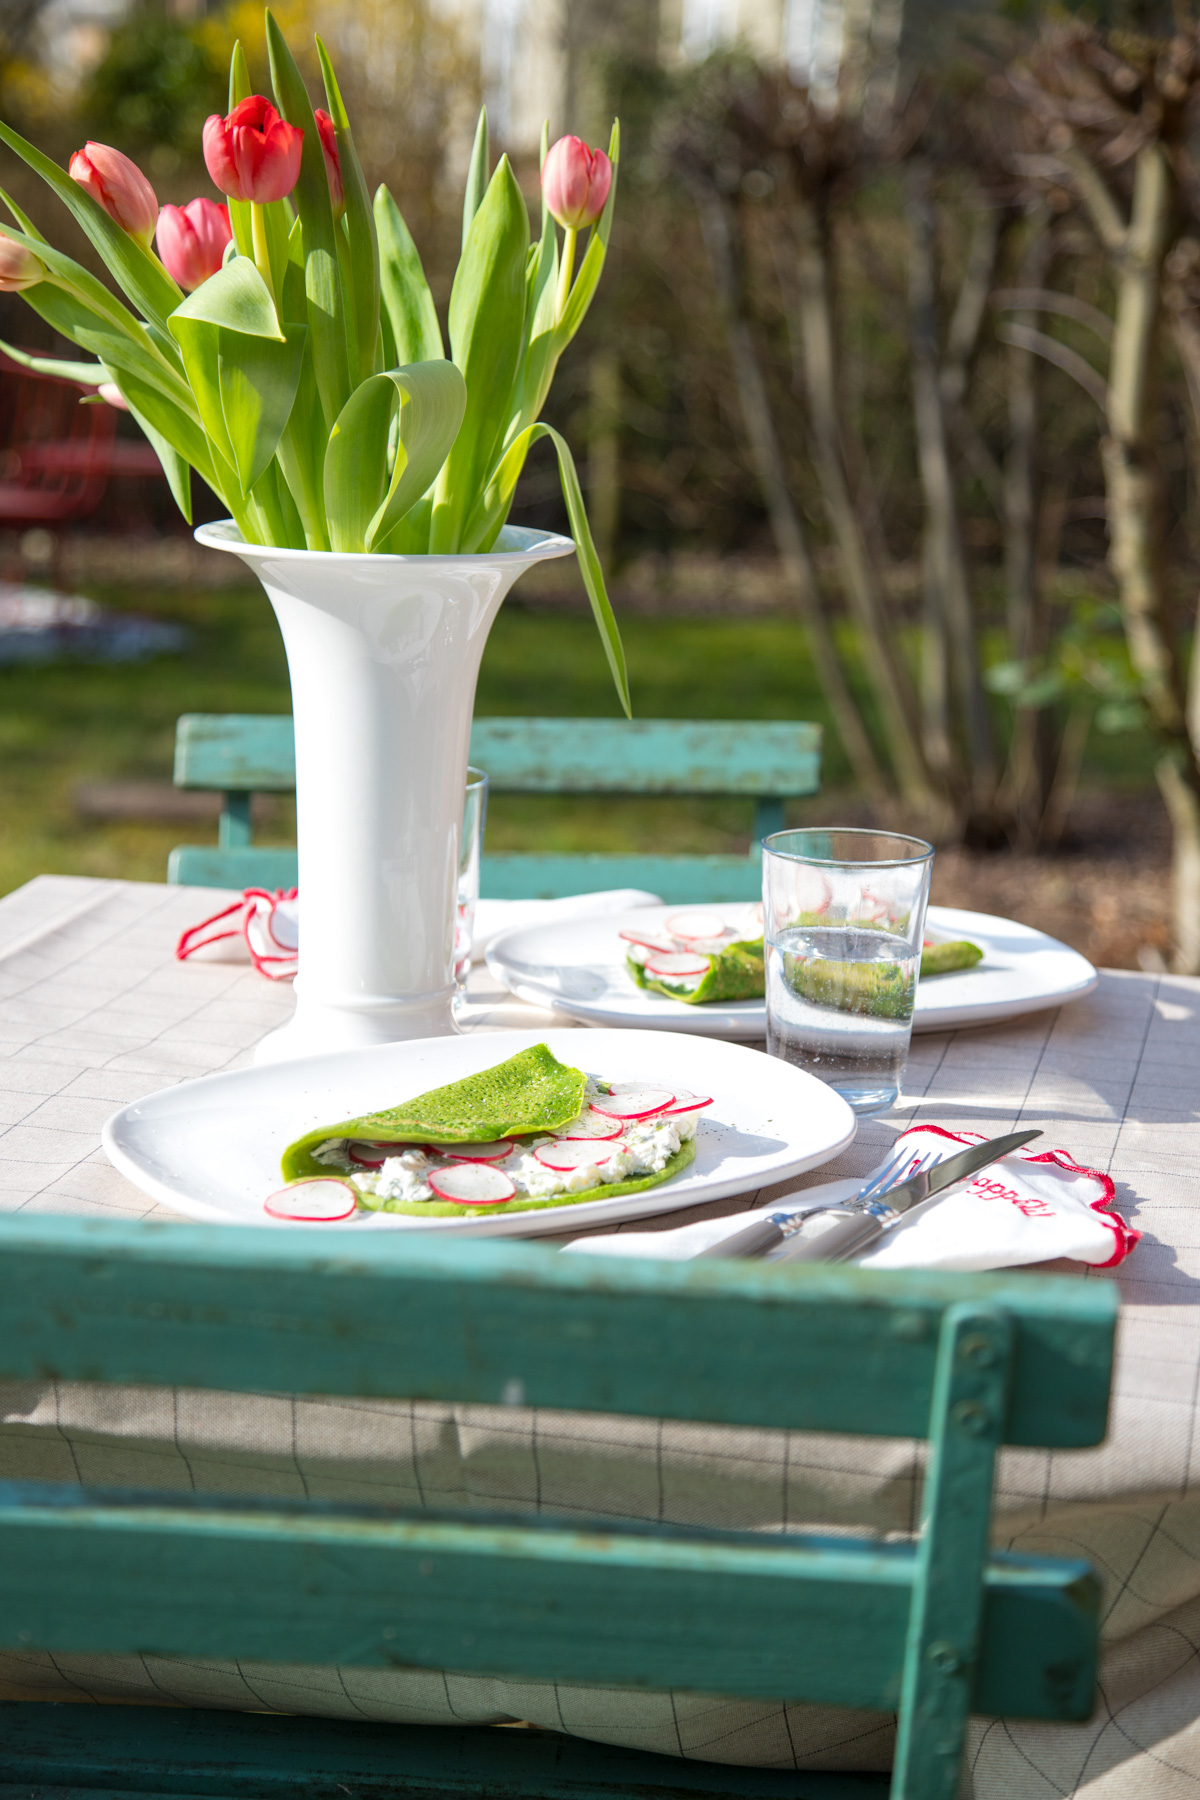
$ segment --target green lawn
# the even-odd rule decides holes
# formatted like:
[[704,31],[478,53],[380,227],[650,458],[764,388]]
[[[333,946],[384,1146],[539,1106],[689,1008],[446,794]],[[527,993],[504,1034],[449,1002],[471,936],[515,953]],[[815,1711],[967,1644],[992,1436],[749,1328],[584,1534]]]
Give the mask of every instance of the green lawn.
[[[83,781],[170,779],[175,720],[182,711],[288,711],[287,668],[274,618],[259,588],[211,592],[93,592],[101,602],[183,622],[193,634],[189,652],[137,666],[0,667],[0,893],[43,871],[162,880],[169,848],[177,841],[215,841],[215,827],[95,822],[79,818],[72,797]],[[828,713],[795,623],[774,617],[739,619],[630,616],[622,621],[636,711],[640,716],[805,718],[829,725]],[[578,801],[513,797],[494,799],[489,816],[490,848],[719,850],[743,848],[749,838],[750,806],[737,802]],[[615,715],[617,708],[598,639],[587,615],[526,610],[511,600],[502,610],[485,654],[477,705],[480,714]],[[851,798],[841,744],[827,735],[825,793]],[[293,826],[285,806],[274,833],[289,842]],[[1120,740],[1128,769],[1131,740]]]

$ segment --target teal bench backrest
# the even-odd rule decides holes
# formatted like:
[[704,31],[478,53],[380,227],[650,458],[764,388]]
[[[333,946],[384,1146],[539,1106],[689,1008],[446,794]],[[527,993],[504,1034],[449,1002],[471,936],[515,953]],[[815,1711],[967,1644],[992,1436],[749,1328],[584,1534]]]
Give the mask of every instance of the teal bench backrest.
[[[1099,1589],[1082,1562],[987,1550],[994,1458],[999,1445],[1086,1448],[1105,1436],[1116,1302],[1112,1286],[1064,1278],[933,1275],[573,1258],[533,1245],[380,1233],[363,1244],[319,1231],[129,1226],[56,1218],[0,1220],[0,1381],[63,1380],[565,1408],[746,1427],[929,1438],[920,1539],[692,1531],[569,1520],[417,1514],[167,1495],[103,1494],[8,1483],[0,1489],[0,1648],[86,1655],[115,1652],[452,1671],[900,1711],[892,1800],[953,1800],[968,1712],[1082,1721],[1093,1706]],[[858,1793],[806,1782],[792,1793]],[[506,1792],[560,1794],[528,1780]],[[496,1794],[486,1779],[453,1792]]]
[[[485,718],[474,721],[470,760],[489,774],[493,791],[550,794],[737,795],[756,802],[750,856],[484,855],[480,888],[487,898],[548,897],[609,887],[645,887],[672,902],[756,899],[760,895],[759,841],[784,825],[784,801],[819,791],[821,728],[810,723],[782,722]],[[169,881],[230,888],[295,886],[296,851],[252,845],[249,802],[254,792],[291,791],[295,786],[293,727],[288,716],[184,715],[177,726],[175,781],[178,786],[221,790],[225,797],[217,849],[183,845],[170,853]]]

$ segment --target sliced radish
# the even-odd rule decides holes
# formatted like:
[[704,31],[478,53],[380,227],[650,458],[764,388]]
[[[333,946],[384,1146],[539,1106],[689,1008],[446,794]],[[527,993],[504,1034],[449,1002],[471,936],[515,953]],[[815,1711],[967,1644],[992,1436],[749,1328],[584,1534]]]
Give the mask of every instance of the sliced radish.
[[601,1144],[594,1140],[579,1140],[563,1139],[551,1144],[545,1144],[535,1151],[535,1159],[547,1168],[559,1172],[568,1172],[592,1165],[603,1166],[622,1146],[619,1141]]
[[709,972],[710,962],[708,956],[700,956],[688,951],[667,954],[654,953],[646,957],[644,967],[647,973],[668,978],[682,978],[702,976]]
[[726,922],[717,914],[704,910],[673,915],[666,920],[666,928],[676,938],[688,943],[698,939],[720,938],[726,934]]
[[439,1198],[460,1205],[482,1205],[503,1203],[512,1199],[516,1193],[515,1185],[502,1171],[485,1163],[469,1162],[456,1162],[449,1167],[433,1171],[427,1178],[431,1189]]
[[640,946],[650,950],[673,951],[676,946],[673,939],[662,934],[655,934],[645,929],[623,929],[618,933],[621,939],[633,945]]
[[622,1128],[619,1121],[590,1108],[588,1112],[554,1134],[559,1140],[602,1140],[620,1137]]
[[486,1142],[472,1143],[432,1143],[425,1146],[429,1151],[433,1151],[459,1162],[478,1163],[488,1163],[500,1161],[507,1157],[514,1147],[513,1140],[505,1138]]
[[672,1103],[664,1111],[663,1117],[684,1114],[702,1109],[711,1104],[712,1097],[699,1095],[680,1087],[676,1092]]
[[686,953],[695,956],[710,956],[726,950],[735,940],[732,935],[719,939],[701,939],[688,943]]
[[631,1085],[619,1091],[599,1097],[594,1104],[596,1110],[611,1117],[621,1119],[641,1119],[665,1111],[675,1100],[674,1090],[646,1085],[637,1086]]
[[351,1160],[369,1167],[379,1168],[389,1155],[397,1153],[404,1146],[392,1144],[382,1144],[360,1140],[354,1140],[348,1146],[348,1154]]
[[355,1189],[346,1181],[333,1177],[319,1177],[296,1182],[271,1195],[264,1203],[264,1210],[273,1217],[298,1222],[330,1222],[348,1217],[356,1211],[357,1197]]

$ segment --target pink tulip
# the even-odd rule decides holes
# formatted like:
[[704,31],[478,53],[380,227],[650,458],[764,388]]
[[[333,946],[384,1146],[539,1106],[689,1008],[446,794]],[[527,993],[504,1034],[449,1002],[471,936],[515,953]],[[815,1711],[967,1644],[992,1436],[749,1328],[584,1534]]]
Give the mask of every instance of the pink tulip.
[[98,396],[109,405],[116,409],[128,411],[129,406],[127,401],[116,384],[111,382],[100,383],[97,389]]
[[154,232],[158,214],[158,202],[151,184],[134,162],[114,148],[89,141],[70,158],[68,174],[89,192],[122,229],[149,248]]
[[299,176],[304,132],[282,120],[275,108],[263,96],[253,95],[239,103],[228,116],[210,115],[203,129],[202,140],[205,163],[216,186],[231,198],[265,204],[284,198],[295,186]]
[[46,272],[44,265],[23,245],[0,233],[0,292],[19,292],[36,284],[45,278]]
[[315,120],[318,128],[328,179],[332,206],[335,217],[341,217],[345,209],[344,193],[340,163],[340,155],[336,139],[334,124],[329,114],[323,109],[318,108],[315,112]]
[[183,290],[189,293],[221,268],[226,247],[232,236],[227,207],[205,198],[196,198],[183,208],[165,204],[159,213],[157,229],[158,254],[168,272]]
[[542,168],[542,190],[550,213],[565,229],[578,230],[595,222],[603,210],[611,185],[613,164],[602,150],[591,150],[576,136],[563,136],[550,148]]

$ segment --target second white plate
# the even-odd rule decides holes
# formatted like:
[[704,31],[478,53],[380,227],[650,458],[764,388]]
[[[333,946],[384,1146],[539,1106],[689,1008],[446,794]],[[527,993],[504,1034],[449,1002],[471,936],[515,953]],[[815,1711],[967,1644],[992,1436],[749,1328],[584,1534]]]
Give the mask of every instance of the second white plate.
[[[626,926],[651,926],[686,909],[678,906],[644,907],[625,915],[584,918],[511,930],[494,939],[486,960],[492,974],[516,996],[596,1025],[670,1030],[733,1040],[751,1040],[766,1037],[766,1001],[695,1005],[640,990],[625,970],[620,930]],[[932,935],[941,939],[968,938],[984,949],[984,961],[973,969],[932,978],[918,987],[914,1031],[933,1031],[989,1023],[1056,1006],[1086,994],[1096,985],[1096,969],[1081,955],[1055,939],[1015,921],[959,909],[930,907],[926,921]],[[742,923],[747,910],[745,904],[706,906],[702,910]]]

